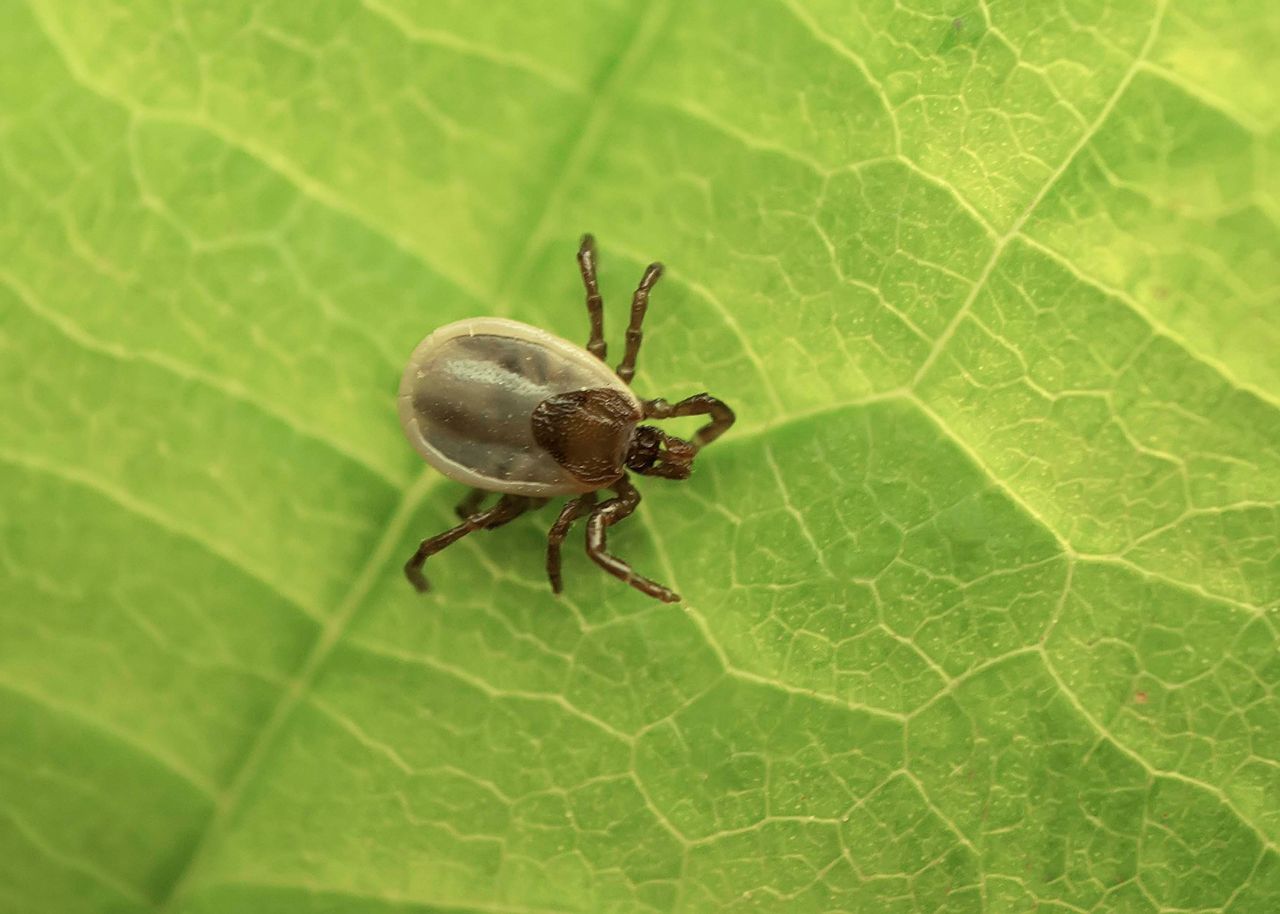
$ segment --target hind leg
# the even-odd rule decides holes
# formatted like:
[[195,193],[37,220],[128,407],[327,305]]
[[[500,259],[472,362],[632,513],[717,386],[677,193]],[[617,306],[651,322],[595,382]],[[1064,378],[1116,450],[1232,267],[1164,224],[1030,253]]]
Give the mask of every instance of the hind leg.
[[484,529],[493,529],[509,522],[542,502],[523,496],[503,495],[497,504],[487,510],[476,512],[451,529],[424,540],[404,567],[406,577],[419,592],[425,592],[431,588],[423,571],[426,560],[431,556],[441,551],[475,530]]

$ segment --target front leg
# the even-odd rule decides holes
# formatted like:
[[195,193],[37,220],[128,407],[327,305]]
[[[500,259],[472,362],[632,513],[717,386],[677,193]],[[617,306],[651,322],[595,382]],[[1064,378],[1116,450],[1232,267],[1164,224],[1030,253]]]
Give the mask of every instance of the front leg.
[[681,598],[678,594],[652,580],[637,574],[627,562],[614,556],[607,551],[607,528],[633,513],[640,501],[640,494],[624,475],[611,487],[617,497],[608,500],[596,507],[588,520],[586,549],[588,556],[607,572],[645,594],[668,603],[678,602]]
[[717,439],[734,424],[736,418],[734,412],[724,403],[706,393],[701,393],[672,404],[661,398],[643,402],[644,418],[662,419],[701,415],[708,415],[712,420],[698,430],[693,437],[692,444],[695,451]]
[[603,332],[603,304],[597,281],[595,241],[592,235],[586,234],[582,236],[577,257],[586,293],[586,303],[591,326],[590,335],[587,347],[588,351],[603,361],[607,354],[607,346]]
[[630,384],[634,376],[636,363],[643,337],[642,328],[648,305],[650,293],[663,271],[662,263],[650,263],[646,269],[632,299],[629,324],[626,333],[626,348],[623,359],[616,369],[616,373],[625,383]]

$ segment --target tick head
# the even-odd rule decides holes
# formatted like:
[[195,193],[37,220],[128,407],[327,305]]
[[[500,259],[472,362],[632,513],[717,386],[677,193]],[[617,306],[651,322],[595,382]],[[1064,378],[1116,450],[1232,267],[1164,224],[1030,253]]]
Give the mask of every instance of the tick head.
[[687,441],[667,434],[653,426],[637,426],[626,455],[626,468],[643,475],[650,475],[673,479],[686,479],[690,476],[696,449]]

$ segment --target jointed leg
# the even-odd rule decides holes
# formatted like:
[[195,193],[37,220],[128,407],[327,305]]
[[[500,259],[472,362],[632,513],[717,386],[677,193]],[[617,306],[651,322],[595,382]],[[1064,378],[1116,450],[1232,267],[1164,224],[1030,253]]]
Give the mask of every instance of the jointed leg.
[[663,419],[699,415],[709,415],[712,420],[696,432],[691,443],[696,450],[715,440],[731,427],[736,419],[734,413],[726,404],[707,394],[703,393],[691,396],[672,405],[661,398],[643,402],[645,418]]
[[478,512],[483,501],[489,493],[485,489],[473,488],[458,504],[455,508],[455,513],[461,520],[465,520]]
[[591,325],[591,331],[587,349],[594,355],[602,360],[606,359],[607,347],[603,334],[603,304],[596,277],[596,255],[594,237],[586,233],[581,240],[577,257],[586,292],[586,302]]
[[561,546],[575,521],[593,508],[596,502],[595,492],[588,492],[569,502],[565,505],[549,532],[546,566],[553,592],[559,594],[562,590],[561,563]]
[[642,339],[642,325],[646,313],[650,291],[662,274],[663,268],[660,263],[652,263],[647,268],[639,285],[633,295],[629,325],[626,334],[626,348],[623,359],[616,369],[618,376],[626,383],[630,384],[635,372],[635,366]]
[[405,575],[419,592],[426,592],[430,588],[422,569],[426,559],[454,543],[469,533],[479,529],[492,529],[508,522],[541,502],[524,496],[503,495],[496,505],[484,511],[472,515],[456,526],[433,537],[423,540],[414,554],[404,567]]
[[624,475],[612,488],[618,495],[596,507],[588,520],[587,533],[587,554],[604,570],[647,595],[668,603],[680,601],[679,595],[659,584],[635,573],[629,564],[607,552],[607,528],[628,516],[634,511],[640,500],[640,494]]

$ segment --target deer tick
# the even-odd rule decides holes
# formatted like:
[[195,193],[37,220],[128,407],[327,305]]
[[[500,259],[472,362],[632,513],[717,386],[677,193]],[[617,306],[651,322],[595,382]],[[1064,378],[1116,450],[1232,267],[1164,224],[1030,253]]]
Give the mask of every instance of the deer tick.
[[[546,566],[553,592],[561,592],[561,547],[574,522],[586,515],[586,550],[589,557],[607,572],[649,596],[671,603],[680,599],[672,590],[634,572],[630,565],[607,551],[607,529],[633,513],[641,499],[628,474],[688,479],[698,450],[721,436],[736,420],[730,407],[703,392],[673,403],[663,399],[641,400],[631,389],[649,296],[664,267],[650,263],[633,295],[624,356],[614,372],[607,366],[603,324],[603,300],[598,287],[594,238],[584,235],[577,256],[586,294],[591,333],[585,349],[534,326],[498,317],[464,319],[439,328],[417,345],[402,377],[398,399],[399,416],[406,436],[428,464],[449,478],[473,487],[456,509],[462,523],[423,541],[404,567],[407,578],[421,592],[429,588],[423,569],[427,559],[475,530],[493,530],[559,496],[571,496],[549,531]],[[703,415],[710,419],[687,441],[642,421]],[[491,507],[482,507],[490,493],[500,496]],[[599,502],[600,491],[608,490],[613,496]]]

